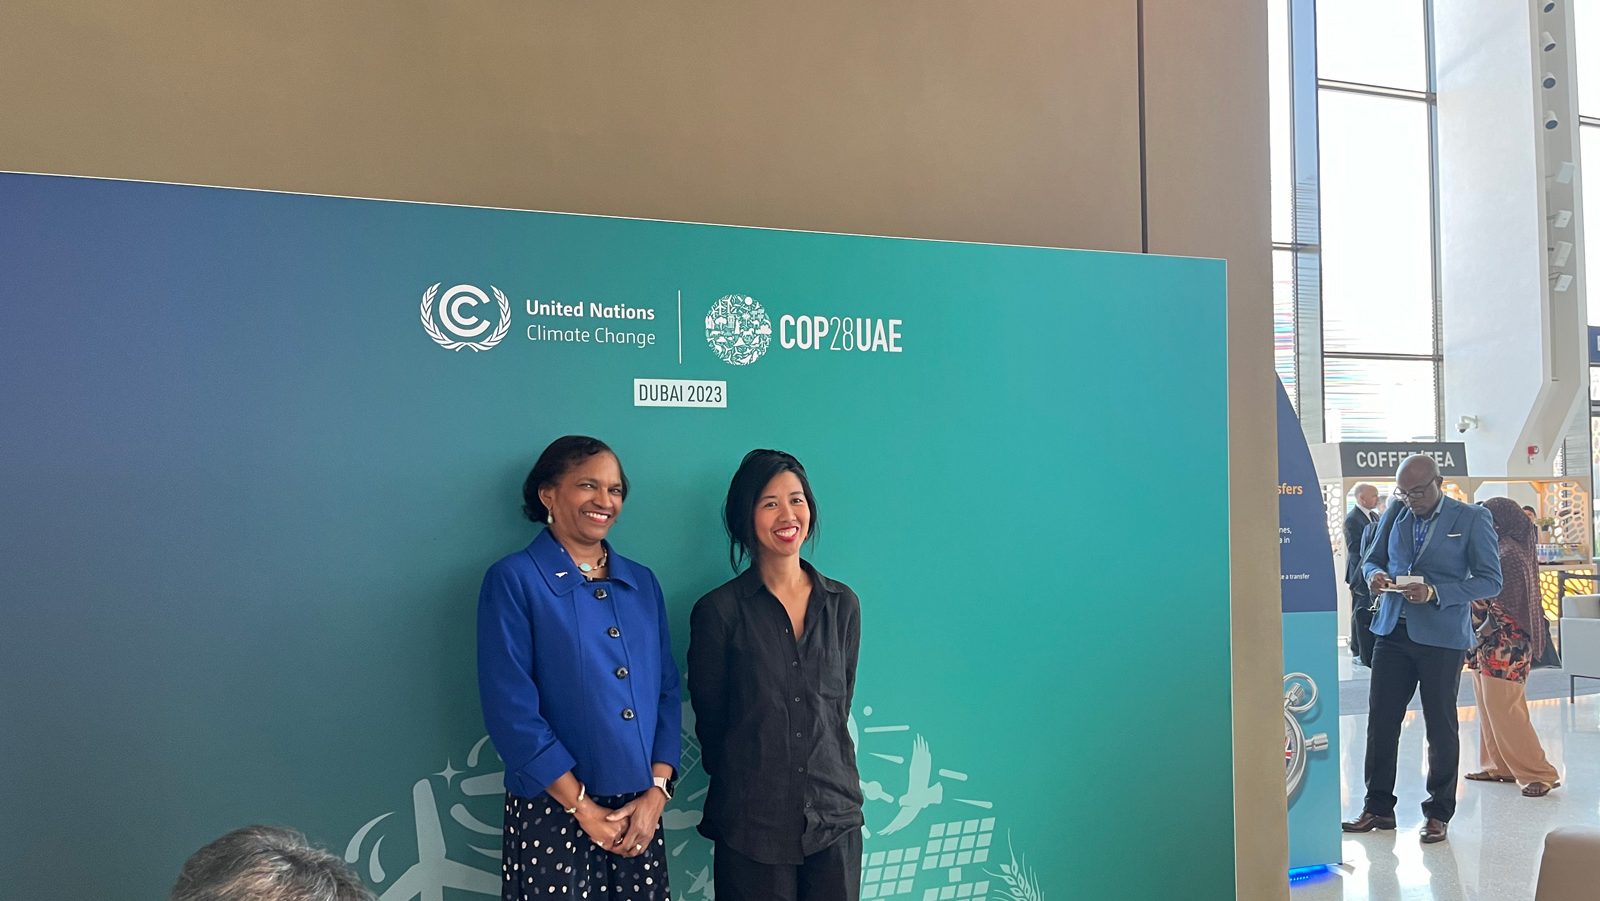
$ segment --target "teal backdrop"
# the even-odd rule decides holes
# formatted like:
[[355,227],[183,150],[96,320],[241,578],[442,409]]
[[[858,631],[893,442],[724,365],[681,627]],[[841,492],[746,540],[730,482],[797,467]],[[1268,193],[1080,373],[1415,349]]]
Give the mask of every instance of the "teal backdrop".
[[[535,534],[520,516],[520,483],[540,448],[562,433],[592,433],[615,445],[634,486],[612,537],[620,550],[654,568],[667,593],[680,664],[692,601],[730,575],[717,509],[733,467],[752,446],[786,448],[808,464],[824,523],[810,558],[861,595],[865,630],[853,720],[868,797],[864,898],[1233,898],[1224,265],[1217,261],[819,234],[25,175],[0,175],[0,271],[8,298],[0,400],[3,576],[3,869],[8,898],[161,898],[187,855],[221,833],[253,821],[294,825],[350,861],[387,901],[478,898],[498,892],[499,760],[485,740],[474,676],[474,610],[482,571]],[[707,845],[693,831],[705,779],[690,741],[681,791],[666,820],[675,898],[710,898]],[[673,400],[726,406],[641,407],[635,379],[694,381]]]

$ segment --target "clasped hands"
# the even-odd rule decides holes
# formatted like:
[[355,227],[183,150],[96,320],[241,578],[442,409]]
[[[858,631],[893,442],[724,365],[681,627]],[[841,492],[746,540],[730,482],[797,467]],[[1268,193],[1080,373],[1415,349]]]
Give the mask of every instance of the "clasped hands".
[[619,856],[630,858],[642,855],[654,837],[667,798],[658,790],[651,789],[619,808],[612,809],[588,800],[581,802],[575,814],[578,824],[596,845]]
[[[1409,603],[1419,604],[1428,602],[1432,596],[1432,591],[1426,583],[1415,583],[1402,586],[1398,589]],[[1375,595],[1383,591],[1393,589],[1395,584],[1388,574],[1380,571],[1373,576],[1369,584],[1370,592]]]

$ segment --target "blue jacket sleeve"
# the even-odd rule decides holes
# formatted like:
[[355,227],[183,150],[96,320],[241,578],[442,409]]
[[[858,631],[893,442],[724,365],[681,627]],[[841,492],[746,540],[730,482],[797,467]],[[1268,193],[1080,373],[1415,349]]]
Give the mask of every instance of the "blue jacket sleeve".
[[1380,519],[1371,551],[1361,569],[1364,584],[1370,585],[1372,579],[1379,572],[1387,572],[1389,561],[1389,546],[1393,533],[1394,523],[1400,512],[1401,502],[1392,500]]
[[478,670],[480,697],[487,730],[506,767],[508,787],[518,782],[542,791],[575,766],[575,760],[554,733],[541,713],[539,687],[534,675],[532,638],[533,627],[527,598],[514,574],[497,565],[487,572],[480,593],[478,612]]
[[674,656],[663,592],[652,572],[651,583],[658,609],[661,670],[661,681],[657,715],[657,722],[652,751],[652,762],[669,764],[677,772],[680,768],[682,746],[681,737],[681,678]]
[[1494,529],[1492,515],[1486,508],[1471,506],[1467,510],[1471,521],[1467,531],[1467,559],[1469,575],[1465,580],[1435,583],[1436,601],[1440,609],[1468,604],[1472,601],[1496,596],[1502,591],[1503,577],[1499,559],[1498,536]]
[[1365,583],[1369,585],[1376,574],[1387,571],[1389,557],[1388,552],[1389,535],[1381,533],[1362,567],[1362,573]]

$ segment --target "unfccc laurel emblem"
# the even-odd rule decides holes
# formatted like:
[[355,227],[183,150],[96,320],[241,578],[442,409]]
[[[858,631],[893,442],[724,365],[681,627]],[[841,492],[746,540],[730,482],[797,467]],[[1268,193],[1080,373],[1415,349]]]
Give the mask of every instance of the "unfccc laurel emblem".
[[441,283],[436,283],[424,292],[420,308],[422,325],[429,336],[438,344],[448,350],[457,351],[464,347],[480,352],[491,349],[505,337],[509,329],[511,318],[509,299],[497,287],[490,285],[498,307],[499,319],[492,332],[481,340],[474,340],[491,328],[491,321],[474,315],[464,308],[486,305],[491,302],[481,289],[469,284],[463,284],[452,287],[438,301],[438,321],[435,322],[434,305]]

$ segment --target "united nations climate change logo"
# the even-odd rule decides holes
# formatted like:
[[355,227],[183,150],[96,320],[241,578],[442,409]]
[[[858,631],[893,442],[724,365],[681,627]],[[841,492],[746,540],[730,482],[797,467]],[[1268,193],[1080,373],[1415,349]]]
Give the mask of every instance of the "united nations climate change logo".
[[436,283],[424,292],[420,308],[422,325],[429,336],[438,344],[448,350],[457,351],[464,347],[476,352],[489,350],[502,341],[509,329],[511,320],[510,304],[505,294],[491,284],[491,289],[498,305],[499,319],[492,332],[481,340],[474,340],[491,328],[491,321],[479,317],[464,309],[489,304],[490,300],[481,289],[469,284],[461,284],[448,289],[438,303],[437,323],[435,319],[434,305],[441,283]]
[[722,360],[732,365],[749,365],[763,356],[771,343],[772,329],[771,321],[761,304],[751,297],[740,295],[727,295],[715,302],[706,316],[706,338],[711,349]]

